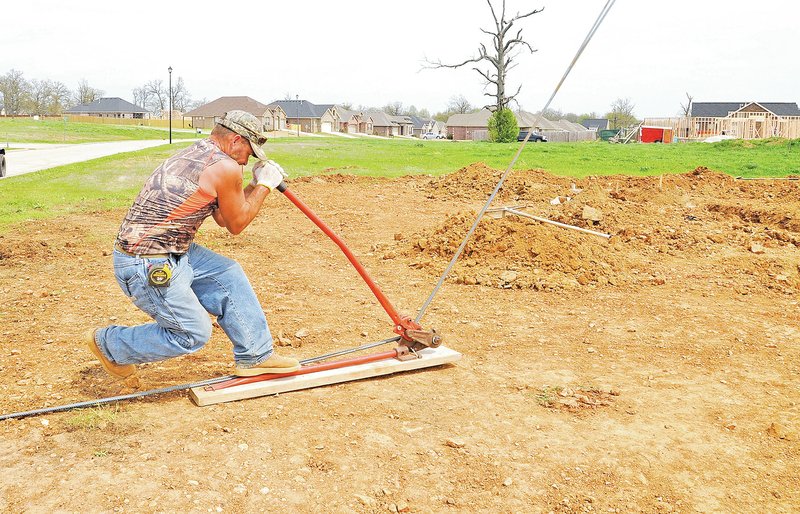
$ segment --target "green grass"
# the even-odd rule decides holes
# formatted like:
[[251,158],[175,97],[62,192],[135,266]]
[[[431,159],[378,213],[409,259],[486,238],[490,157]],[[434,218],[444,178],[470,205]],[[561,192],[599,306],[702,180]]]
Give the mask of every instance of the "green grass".
[[[800,175],[800,140],[770,140],[750,142],[732,140],[713,144],[631,145],[614,145],[600,142],[567,144],[555,143],[527,144],[515,169],[542,168],[557,175],[580,177],[611,174],[648,175],[689,172],[700,165],[735,176],[758,177]],[[392,177],[419,173],[441,175],[478,161],[504,170],[518,148],[518,144],[496,144],[473,142],[425,141],[328,138],[274,138],[265,145],[268,156],[281,164],[292,177],[340,172],[361,175]],[[165,158],[190,143],[182,142],[107,157],[0,180],[0,233],[23,220],[46,218],[78,212],[88,212],[129,206],[146,178]],[[245,180],[249,180],[249,168]]]
[[[117,422],[119,411],[118,407],[112,408],[105,408],[99,407],[97,408],[79,410],[73,415],[66,419],[66,423],[69,427],[86,430],[102,429]],[[95,453],[96,456],[105,456],[103,455],[98,455]]]
[[[514,169],[542,168],[557,175],[580,177],[611,174],[652,175],[689,172],[700,165],[736,176],[782,176],[800,173],[800,140],[766,140],[759,142],[725,141],[714,144],[697,143],[664,145],[656,144],[614,145],[602,142],[578,143],[528,143]],[[268,154],[293,175],[312,175],[335,171],[365,175],[396,176],[421,173],[440,175],[479,161],[496,168],[506,169],[520,144],[495,144],[484,142],[472,142],[310,138],[300,140],[285,138],[270,140],[265,147]]]
[[149,174],[166,158],[190,143],[176,143],[96,159],[84,162],[62,166],[24,175],[4,178],[0,182],[0,233],[10,226],[25,220],[46,218],[78,212],[86,212],[115,208],[131,204],[136,194]]
[[[0,118],[0,141],[4,147],[6,142],[37,143],[79,143],[107,141],[169,139],[169,132],[164,129],[135,126],[48,120],[33,120],[33,118]],[[179,132],[173,129],[173,140],[180,139],[189,139],[197,137],[193,132]]]

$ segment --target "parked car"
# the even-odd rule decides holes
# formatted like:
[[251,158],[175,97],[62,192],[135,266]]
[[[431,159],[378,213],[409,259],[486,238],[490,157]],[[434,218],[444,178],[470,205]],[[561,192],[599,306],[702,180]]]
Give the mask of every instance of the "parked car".
[[433,132],[429,132],[422,134],[421,139],[444,139],[444,135],[440,134],[437,134]]
[[[528,140],[531,142],[548,142],[547,136],[537,132],[533,132]],[[518,137],[518,141],[524,141],[528,134],[528,131],[519,131]]]

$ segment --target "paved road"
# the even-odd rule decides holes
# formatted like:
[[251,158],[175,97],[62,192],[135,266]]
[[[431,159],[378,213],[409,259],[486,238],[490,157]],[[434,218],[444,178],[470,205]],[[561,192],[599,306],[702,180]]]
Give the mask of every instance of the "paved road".
[[68,145],[62,144],[8,143],[11,150],[7,150],[6,157],[6,176],[14,176],[62,165],[80,162],[105,156],[167,144],[166,140],[147,140],[145,141],[127,141],[73,144]]

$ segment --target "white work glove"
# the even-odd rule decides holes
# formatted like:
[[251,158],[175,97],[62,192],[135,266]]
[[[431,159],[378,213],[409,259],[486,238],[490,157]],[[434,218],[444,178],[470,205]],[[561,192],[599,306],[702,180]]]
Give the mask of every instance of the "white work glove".
[[281,166],[271,160],[260,161],[255,164],[253,168],[253,179],[250,184],[257,185],[262,185],[266,187],[270,190],[275,189],[288,175]]

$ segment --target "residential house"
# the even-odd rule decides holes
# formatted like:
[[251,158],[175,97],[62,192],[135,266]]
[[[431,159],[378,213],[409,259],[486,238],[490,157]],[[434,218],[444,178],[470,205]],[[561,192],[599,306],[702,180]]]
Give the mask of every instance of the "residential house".
[[609,126],[609,119],[585,119],[582,123],[583,126],[589,130],[592,130],[598,132],[601,130],[607,130]]
[[447,137],[454,140],[480,140],[488,138],[488,122],[491,112],[487,108],[482,110],[470,113],[464,113],[454,114],[449,117],[447,121]]
[[[529,112],[521,111],[514,113],[517,120],[518,127],[522,131],[534,131],[548,134],[548,141],[579,141],[595,139],[595,133],[588,131],[582,126],[564,119],[556,121],[549,120]],[[451,115],[447,122],[446,127],[448,137],[457,140],[483,140],[488,138],[488,121],[492,113],[487,109],[483,109],[477,112]]]
[[247,96],[226,96],[217,99],[184,114],[184,116],[192,118],[192,127],[197,128],[212,129],[220,118],[227,112],[231,110],[242,110],[250,113],[260,119],[263,125],[273,117],[269,107]]
[[420,137],[424,134],[429,133],[433,133],[437,135],[445,135],[445,123],[432,119],[410,115],[408,116],[412,121],[413,125],[412,130],[412,135],[415,137]]
[[389,115],[389,117],[397,126],[397,133],[393,135],[411,137],[413,132],[413,122],[410,116],[404,115]]
[[279,105],[274,107],[268,107],[264,117],[264,131],[272,131],[287,130],[287,116],[284,110]]
[[693,102],[691,106],[690,118],[692,118],[692,127],[684,127],[694,131],[698,136],[703,137],[710,135],[729,135],[744,139],[752,139],[772,137],[782,137],[795,138],[800,137],[800,110],[797,103],[742,102],[738,103],[714,102]]
[[382,111],[376,110],[370,110],[365,112],[366,115],[370,116],[373,121],[373,134],[376,135],[387,137],[400,135],[400,128],[397,122],[393,120],[393,116],[391,116]]
[[800,138],[800,109],[796,102],[752,102],[693,102],[688,116],[673,118],[648,118],[644,120],[644,125],[671,127],[679,138],[690,139],[704,139],[710,136],[725,135],[743,139],[754,139],[774,137],[791,138]]
[[354,134],[360,133],[365,134],[373,134],[373,122],[371,117],[367,114],[342,108],[337,106],[336,110],[339,116],[339,132]]
[[91,116],[111,118],[146,119],[149,115],[147,110],[118,97],[104,97],[89,103],[78,105],[64,111],[65,114],[81,116]]
[[298,126],[299,123],[301,131],[310,133],[339,131],[339,115],[336,106],[332,104],[314,104],[306,100],[301,100],[278,100],[270,103],[268,107],[279,107],[285,112],[287,124]]

